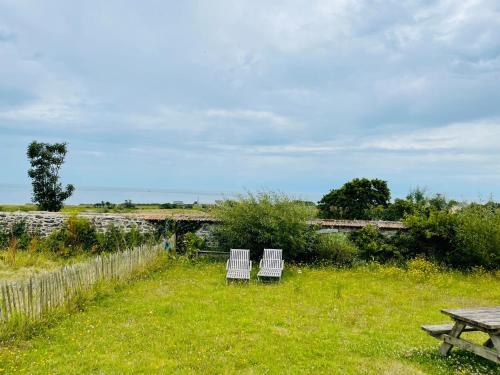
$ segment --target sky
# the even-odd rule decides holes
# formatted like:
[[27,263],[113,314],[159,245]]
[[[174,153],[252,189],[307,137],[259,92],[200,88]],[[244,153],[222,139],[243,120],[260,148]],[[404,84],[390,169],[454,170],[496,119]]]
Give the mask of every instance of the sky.
[[77,190],[68,203],[108,201],[165,202],[174,200],[207,201],[245,191],[275,190],[313,201],[356,176],[387,180],[393,197],[402,197],[417,186],[455,199],[470,200],[500,199],[500,1],[496,0],[381,0],[300,0],[126,1],[0,0],[0,203],[22,203],[31,201],[26,148],[31,141],[68,142],[68,157],[61,171],[62,182],[75,184]]

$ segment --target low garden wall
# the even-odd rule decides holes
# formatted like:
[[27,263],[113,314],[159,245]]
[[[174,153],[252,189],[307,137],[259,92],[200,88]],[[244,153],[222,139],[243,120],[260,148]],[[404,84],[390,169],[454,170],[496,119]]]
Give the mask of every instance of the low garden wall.
[[[69,214],[60,213],[44,212],[39,211],[37,212],[0,212],[0,228],[7,228],[11,226],[16,222],[25,221],[30,231],[38,231],[42,236],[46,236],[56,229],[60,228],[63,223],[69,216]],[[142,233],[147,233],[155,231],[155,226],[150,222],[140,217],[124,214],[86,213],[82,213],[77,216],[86,217],[95,226],[98,231],[103,232],[112,224],[126,231],[136,228]]]

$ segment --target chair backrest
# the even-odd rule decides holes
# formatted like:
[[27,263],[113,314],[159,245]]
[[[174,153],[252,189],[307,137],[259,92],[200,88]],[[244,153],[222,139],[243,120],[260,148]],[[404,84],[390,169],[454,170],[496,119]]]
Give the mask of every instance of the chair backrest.
[[249,268],[250,256],[250,250],[246,249],[231,249],[230,252],[230,256],[229,267],[233,269],[245,269]]
[[281,268],[282,260],[282,249],[264,249],[263,260],[262,265],[263,263],[263,267],[270,268]]

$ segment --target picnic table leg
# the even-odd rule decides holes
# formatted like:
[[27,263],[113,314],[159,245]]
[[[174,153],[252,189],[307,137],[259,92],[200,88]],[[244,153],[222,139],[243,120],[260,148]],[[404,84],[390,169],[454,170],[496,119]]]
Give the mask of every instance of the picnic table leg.
[[487,341],[491,341],[491,348],[494,348],[500,355],[500,335],[494,335],[490,333],[490,339]]
[[482,345],[488,348],[493,348],[493,342],[491,338],[488,338],[484,344]]
[[[456,321],[449,335],[458,339],[466,326],[466,324],[459,321]],[[442,356],[447,356],[452,348],[454,346],[453,345],[446,342],[443,342],[440,347],[439,351]]]

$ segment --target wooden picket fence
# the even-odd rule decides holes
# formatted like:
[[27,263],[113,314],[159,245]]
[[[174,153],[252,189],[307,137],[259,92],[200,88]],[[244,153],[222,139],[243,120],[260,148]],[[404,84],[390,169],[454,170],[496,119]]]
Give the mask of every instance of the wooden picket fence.
[[117,280],[126,279],[137,269],[148,264],[156,258],[162,250],[162,246],[143,246],[133,249],[102,256],[97,256],[86,262],[73,265],[64,266],[57,270],[31,276],[30,278],[22,281],[3,282],[0,286],[0,322],[5,322],[19,316],[33,320],[37,320],[46,313],[56,308],[63,306],[72,300],[78,293],[90,290],[100,280]]

